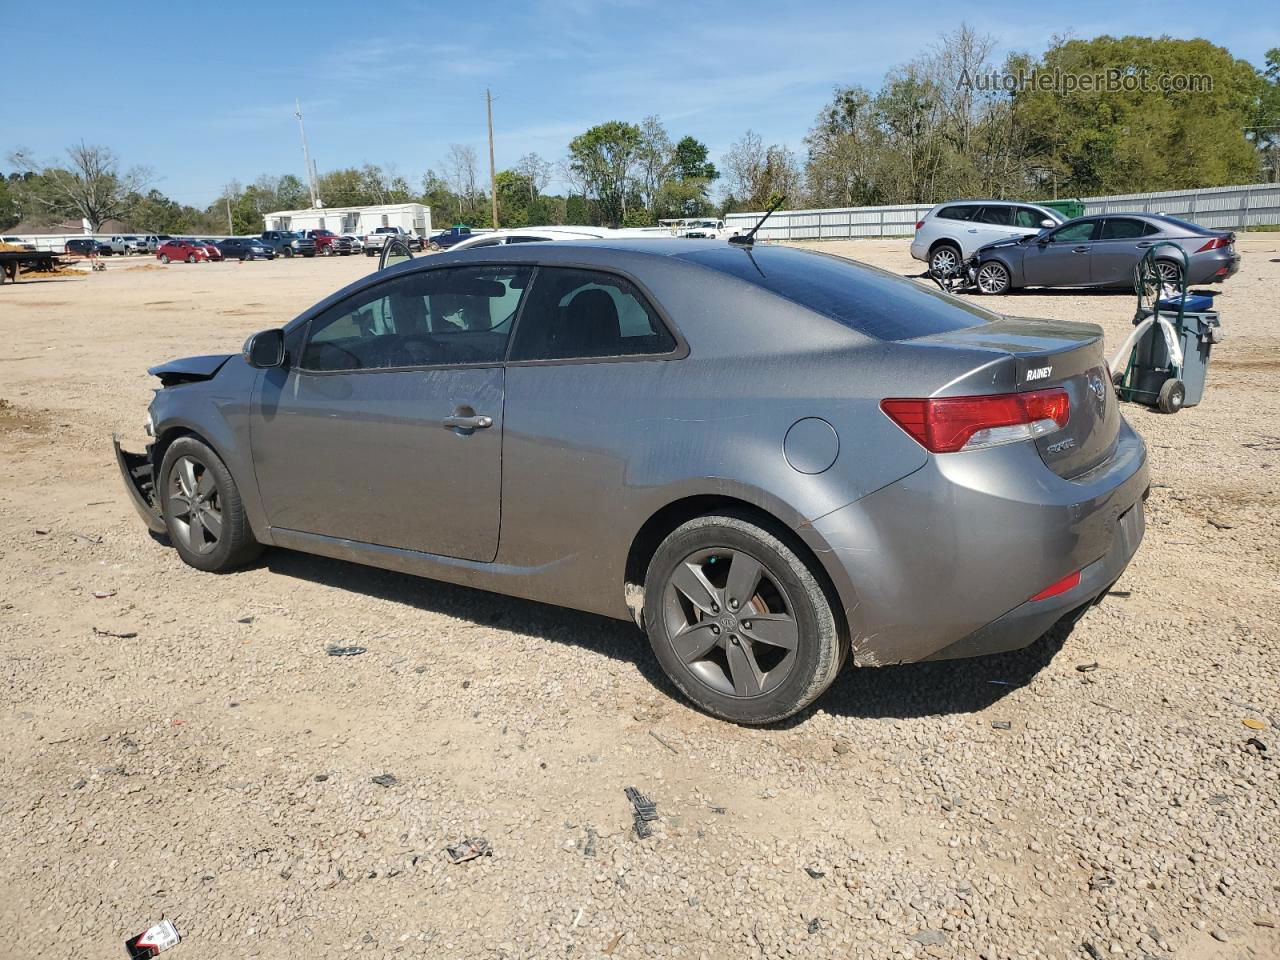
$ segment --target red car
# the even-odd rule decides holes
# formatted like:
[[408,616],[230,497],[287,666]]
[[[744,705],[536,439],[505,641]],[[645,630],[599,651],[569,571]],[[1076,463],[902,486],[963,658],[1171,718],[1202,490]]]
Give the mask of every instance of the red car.
[[[194,263],[198,261],[208,261],[212,259],[206,245],[198,242],[185,240],[171,240],[157,248],[156,257],[163,263],[168,263],[174,260],[180,260],[189,263]],[[217,259],[221,259],[220,252]]]
[[212,241],[196,241],[195,245],[204,248],[208,254],[208,259],[212,261],[220,261],[224,259],[221,250]]

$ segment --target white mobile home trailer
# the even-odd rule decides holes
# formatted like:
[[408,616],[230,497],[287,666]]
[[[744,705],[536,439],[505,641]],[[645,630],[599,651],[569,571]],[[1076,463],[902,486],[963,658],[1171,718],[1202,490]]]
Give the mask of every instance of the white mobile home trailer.
[[299,231],[327,229],[339,234],[362,236],[371,233],[378,227],[400,227],[420,237],[427,237],[432,231],[430,208],[417,203],[361,207],[332,207],[271,212],[264,216],[264,229]]

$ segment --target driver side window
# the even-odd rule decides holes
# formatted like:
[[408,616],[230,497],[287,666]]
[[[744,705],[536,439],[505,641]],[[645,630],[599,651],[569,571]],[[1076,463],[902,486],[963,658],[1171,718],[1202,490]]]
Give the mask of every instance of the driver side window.
[[323,372],[389,369],[420,366],[502,362],[514,317],[532,271],[528,266],[476,266],[422,270],[385,280],[330,308],[312,320],[299,365],[303,370]]
[[1056,231],[1051,237],[1051,241],[1057,243],[1077,243],[1090,241],[1097,221],[1086,221],[1080,223],[1070,224]]

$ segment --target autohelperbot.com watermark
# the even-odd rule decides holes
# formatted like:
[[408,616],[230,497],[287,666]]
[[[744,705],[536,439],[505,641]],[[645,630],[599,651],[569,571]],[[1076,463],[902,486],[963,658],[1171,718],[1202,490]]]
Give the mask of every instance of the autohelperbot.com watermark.
[[1127,92],[1192,93],[1208,93],[1213,91],[1213,76],[1206,73],[1169,73],[1131,67],[1121,67],[1092,72],[1065,71],[1059,68],[1032,70],[976,72],[963,69],[957,82],[960,87],[980,92],[1009,92],[1034,91],[1064,94],[1079,92],[1121,93]]

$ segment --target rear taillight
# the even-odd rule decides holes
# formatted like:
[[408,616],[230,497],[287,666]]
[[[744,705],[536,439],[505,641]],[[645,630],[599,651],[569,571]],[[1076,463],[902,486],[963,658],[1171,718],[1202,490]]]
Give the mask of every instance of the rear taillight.
[[1031,597],[1028,602],[1035,602],[1051,598],[1067,592],[1078,586],[1081,580],[1081,574],[1078,570],[1058,581]]
[[1226,236],[1219,236],[1213,238],[1208,241],[1200,248],[1195,253],[1200,253],[1226,247],[1230,242],[1230,238]]
[[930,452],[947,453],[993,446],[1034,438],[1060,430],[1067,425],[1070,415],[1070,401],[1065,389],[1054,388],[1029,392],[985,396],[882,400],[881,408],[895,423]]
[[924,224],[924,220],[922,219],[915,224],[915,230],[918,231],[922,228]]

